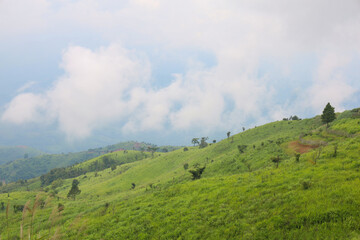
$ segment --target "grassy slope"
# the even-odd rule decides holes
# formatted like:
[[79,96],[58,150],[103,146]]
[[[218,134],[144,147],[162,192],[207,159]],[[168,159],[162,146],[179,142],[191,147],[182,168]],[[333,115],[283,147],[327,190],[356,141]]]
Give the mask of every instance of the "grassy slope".
[[[47,193],[42,192],[43,198],[52,200],[42,209],[36,213],[35,231],[41,236],[46,236],[49,232],[51,210],[61,203],[65,205],[65,209],[54,223],[49,235],[54,235],[57,228],[62,238],[71,239],[221,239],[343,239],[360,238],[360,192],[358,186],[360,182],[360,162],[358,158],[360,152],[359,119],[340,118],[333,123],[329,132],[323,127],[318,118],[290,122],[284,121],[272,123],[241,133],[203,149],[191,148],[187,151],[179,150],[158,156],[122,165],[113,171],[109,169],[99,172],[97,178],[93,172],[79,177],[81,193],[75,201],[66,199],[72,179],[65,180],[64,185],[57,189],[59,198],[50,198]],[[301,134],[305,140],[328,142],[317,158],[320,147],[301,156],[297,163],[288,142],[297,140]],[[10,193],[10,204],[23,204],[29,199],[35,199],[39,183],[34,180],[29,189],[34,191]],[[189,173],[183,167],[186,162],[191,167],[195,165],[207,166],[201,180],[191,181]],[[10,231],[12,236],[19,236],[21,213],[10,212]],[[0,227],[3,237],[7,237],[5,212],[0,210]],[[278,169],[269,159],[270,158],[279,155],[282,159]],[[243,154],[238,153],[237,145],[249,145]],[[7,194],[0,194],[0,201],[8,202]],[[339,147],[337,157],[333,156],[335,144]],[[25,230],[29,225],[29,219],[25,218]],[[136,183],[135,189],[131,190],[131,183]],[[118,158],[125,156],[120,154]]]

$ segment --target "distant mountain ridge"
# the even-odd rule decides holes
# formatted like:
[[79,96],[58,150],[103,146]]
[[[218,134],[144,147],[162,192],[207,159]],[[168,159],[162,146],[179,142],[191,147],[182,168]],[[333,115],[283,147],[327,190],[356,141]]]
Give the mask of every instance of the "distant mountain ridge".
[[27,146],[0,146],[0,165],[7,163],[8,163],[17,159],[24,158],[34,157],[45,153],[41,151]]
[[[19,180],[24,180],[37,177],[48,172],[52,169],[70,166],[99,156],[108,153],[124,150],[131,150],[146,151],[149,149],[155,149],[159,152],[163,152],[172,151],[179,148],[171,146],[158,147],[154,144],[134,141],[128,141],[102,147],[89,149],[86,151],[71,153],[51,154],[47,154],[29,147],[21,146],[23,147],[8,147],[4,148],[4,157],[6,152],[10,152],[6,155],[13,156],[10,161],[6,158],[0,165],[0,181],[11,182]],[[9,150],[14,149],[13,151]],[[13,153],[13,155],[9,154]]]

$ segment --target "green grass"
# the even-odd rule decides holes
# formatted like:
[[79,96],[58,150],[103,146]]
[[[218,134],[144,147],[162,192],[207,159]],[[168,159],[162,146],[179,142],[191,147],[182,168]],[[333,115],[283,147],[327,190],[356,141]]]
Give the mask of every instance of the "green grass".
[[[29,180],[30,192],[20,186],[11,188],[10,197],[5,193],[0,195],[0,202],[15,204],[24,204],[29,200],[35,201],[35,196],[39,191],[48,203],[36,212],[33,239],[54,236],[57,230],[62,239],[360,239],[360,233],[360,140],[358,119],[344,117],[333,122],[328,130],[321,122],[319,117],[297,121],[279,121],[249,130],[202,149],[195,147],[188,147],[188,152],[181,149],[167,153],[155,153],[154,158],[148,153],[147,158],[136,161],[132,157],[112,171],[110,168],[97,172],[89,172],[78,177],[81,193],[74,201],[65,198],[71,187],[72,179],[65,179],[62,186],[58,187],[56,195],[51,196],[49,192],[40,192],[39,179]],[[22,213],[14,213],[11,209],[9,216],[9,232],[6,226],[6,213],[0,210],[0,237],[6,240],[8,232],[11,237],[18,237]],[[324,145],[301,155],[299,163],[295,161],[294,151],[287,144],[301,137],[310,142],[324,141]],[[189,171],[197,166],[206,166],[201,179],[192,181]],[[60,203],[65,206],[50,229],[51,224],[49,220],[52,210]],[[122,162],[127,154],[113,153],[108,155]],[[85,168],[98,159],[94,159],[73,167]],[[277,156],[281,159],[278,168],[270,159]],[[237,145],[248,145],[243,154],[239,152]],[[24,229],[29,229],[29,218],[25,222]],[[128,152],[129,156],[142,153]],[[187,162],[189,170],[183,169]],[[132,190],[132,182],[137,186]],[[334,155],[335,147],[338,152]]]

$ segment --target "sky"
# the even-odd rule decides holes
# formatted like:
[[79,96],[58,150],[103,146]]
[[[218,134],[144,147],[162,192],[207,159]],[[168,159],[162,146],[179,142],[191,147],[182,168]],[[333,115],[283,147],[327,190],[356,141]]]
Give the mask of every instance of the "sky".
[[150,142],[159,145],[191,145],[191,138],[204,136],[218,140],[225,138],[228,131],[236,133],[249,128],[294,115],[307,118],[320,114],[328,101],[338,111],[360,107],[360,0],[339,1],[335,0],[272,0],[206,0],[123,0],[0,0],[0,145],[26,145],[52,152],[80,150],[130,140]]

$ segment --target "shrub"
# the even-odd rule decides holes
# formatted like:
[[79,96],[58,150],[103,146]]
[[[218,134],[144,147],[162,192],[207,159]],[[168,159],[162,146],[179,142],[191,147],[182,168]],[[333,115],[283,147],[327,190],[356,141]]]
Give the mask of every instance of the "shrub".
[[309,181],[303,181],[302,184],[303,189],[306,190],[310,188],[311,186],[311,182]]
[[247,145],[238,145],[237,148],[238,146],[239,153],[244,153],[244,152],[247,147]]
[[276,164],[276,168],[278,168],[279,162],[281,161],[281,157],[280,159],[279,154],[277,157],[273,157],[272,156],[271,161]]
[[187,170],[189,165],[190,164],[186,163],[183,165],[185,171],[186,170]]
[[194,170],[189,170],[189,171],[192,175],[192,180],[200,179],[202,174],[206,167],[205,166],[201,168],[199,167],[198,167]]

